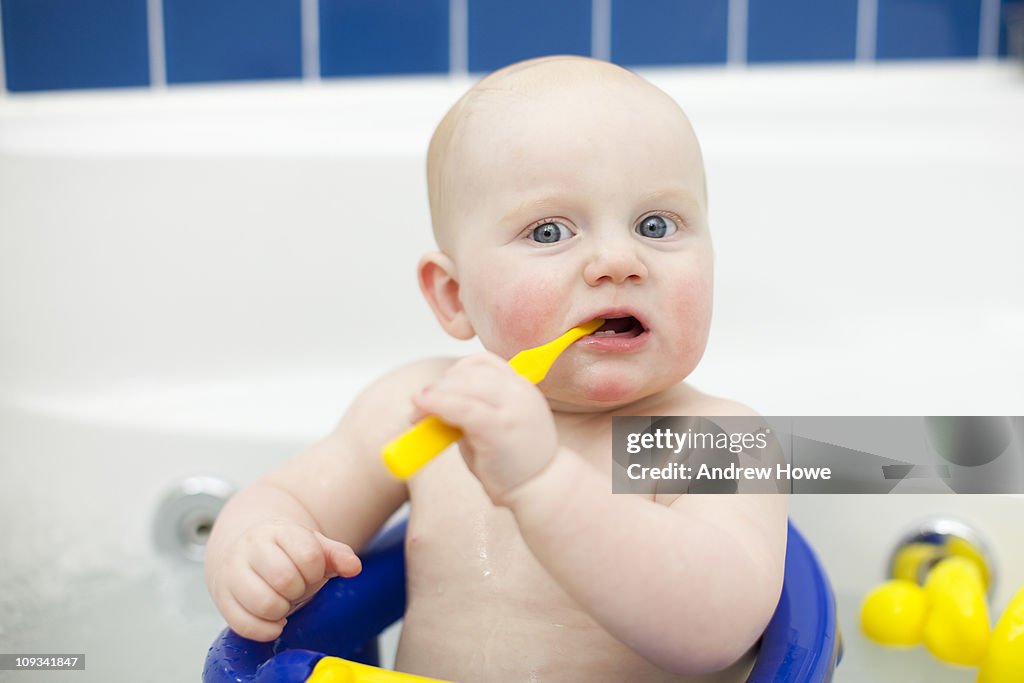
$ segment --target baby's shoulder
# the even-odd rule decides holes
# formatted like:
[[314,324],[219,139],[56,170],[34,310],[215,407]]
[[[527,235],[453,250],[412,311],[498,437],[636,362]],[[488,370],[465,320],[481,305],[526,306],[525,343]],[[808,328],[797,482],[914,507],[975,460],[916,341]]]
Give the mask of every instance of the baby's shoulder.
[[330,436],[332,440],[351,444],[355,451],[377,454],[388,440],[410,428],[413,414],[412,395],[441,376],[457,358],[429,358],[408,363],[383,374],[360,391],[349,404]]
[[392,395],[394,391],[410,390],[410,392],[417,390],[440,377],[459,358],[451,357],[430,357],[416,360],[397,367],[385,373],[371,383],[361,394],[361,398],[373,398],[382,393]]
[[368,423],[401,422],[403,427],[409,426],[404,423],[412,413],[410,398],[413,394],[442,376],[445,371],[458,359],[447,357],[433,357],[414,361],[398,367],[380,376],[361,391],[352,402],[345,418],[364,426]]

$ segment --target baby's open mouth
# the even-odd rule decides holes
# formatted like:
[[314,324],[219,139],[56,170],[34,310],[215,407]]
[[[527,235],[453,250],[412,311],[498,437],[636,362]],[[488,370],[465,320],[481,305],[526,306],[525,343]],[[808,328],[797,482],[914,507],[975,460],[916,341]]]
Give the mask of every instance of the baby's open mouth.
[[604,324],[596,331],[588,336],[597,337],[610,337],[631,338],[636,337],[643,333],[645,329],[638,319],[632,316],[626,316],[615,318],[606,318]]

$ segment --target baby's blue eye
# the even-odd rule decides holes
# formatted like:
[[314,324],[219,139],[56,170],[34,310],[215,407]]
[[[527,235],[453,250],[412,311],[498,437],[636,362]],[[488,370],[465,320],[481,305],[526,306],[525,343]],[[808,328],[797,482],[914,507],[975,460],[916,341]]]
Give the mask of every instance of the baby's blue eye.
[[563,224],[552,222],[546,222],[532,229],[531,235],[531,239],[539,243],[555,243],[568,238],[572,237],[572,233]]
[[637,226],[636,230],[640,235],[650,238],[662,238],[670,236],[676,232],[678,228],[674,221],[664,216],[655,214],[647,217]]

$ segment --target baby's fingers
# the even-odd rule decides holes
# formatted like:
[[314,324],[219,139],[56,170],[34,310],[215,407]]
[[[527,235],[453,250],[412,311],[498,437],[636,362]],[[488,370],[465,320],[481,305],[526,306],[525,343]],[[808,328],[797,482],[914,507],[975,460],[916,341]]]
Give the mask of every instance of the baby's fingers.
[[230,628],[245,638],[261,642],[268,642],[278,637],[286,624],[286,619],[282,618],[274,619],[268,619],[254,614],[243,606],[238,597],[231,593],[226,593],[218,605]]
[[[250,566],[253,572],[264,581],[267,586],[287,601],[294,601],[304,594],[308,585],[322,579],[323,564],[321,559],[320,573],[308,581],[295,559],[295,547],[288,547],[298,545],[300,558],[302,542],[282,535],[274,544],[267,544],[259,548],[259,552],[250,560]],[[314,546],[315,551],[320,550],[306,531],[307,543]]]
[[419,397],[430,389],[426,387],[416,394],[411,397],[412,406],[412,410],[409,417],[409,423],[413,426],[431,414],[420,405],[420,401]]
[[292,603],[280,594],[261,576],[251,569],[244,572],[240,578],[231,588],[231,593],[241,607],[254,617],[273,622],[283,619],[292,609]]
[[326,576],[331,577],[336,576],[351,577],[360,573],[362,568],[360,559],[349,546],[329,538],[318,532],[313,532],[320,544],[326,561]]
[[301,533],[280,535],[276,540],[277,544],[292,562],[296,572],[294,580],[286,585],[274,586],[282,595],[292,601],[304,596],[309,586],[317,586],[323,582],[327,572],[327,561],[321,545],[314,532],[303,529]]
[[435,415],[447,424],[458,427],[467,433],[480,433],[486,431],[495,411],[493,407],[470,395],[442,390],[435,390],[427,393],[414,396],[413,401],[418,411],[431,415]]

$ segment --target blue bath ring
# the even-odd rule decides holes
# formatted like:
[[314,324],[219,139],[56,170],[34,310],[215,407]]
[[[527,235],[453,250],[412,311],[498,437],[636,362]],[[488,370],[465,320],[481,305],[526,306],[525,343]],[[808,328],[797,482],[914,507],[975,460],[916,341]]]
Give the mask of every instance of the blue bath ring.
[[[361,555],[363,570],[357,577],[331,579],[309,603],[291,616],[279,640],[265,644],[246,639],[225,628],[209,650],[203,674],[203,683],[304,683],[322,657],[333,656],[373,665],[378,663],[376,640],[379,633],[403,616],[406,601],[404,555],[405,521],[380,534]],[[784,584],[778,605],[763,635],[756,661],[746,683],[829,683],[842,654],[834,596],[825,572],[802,535],[789,523]]]

